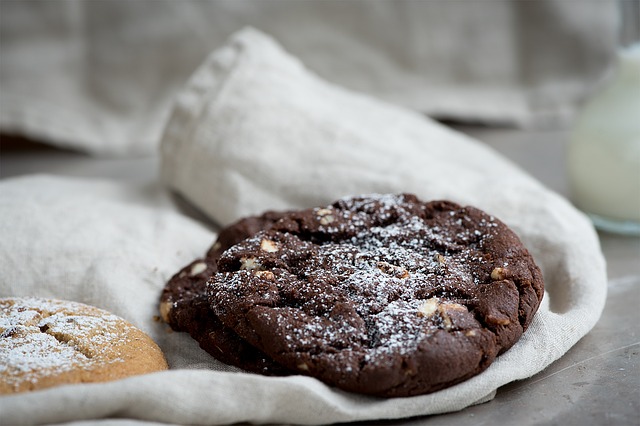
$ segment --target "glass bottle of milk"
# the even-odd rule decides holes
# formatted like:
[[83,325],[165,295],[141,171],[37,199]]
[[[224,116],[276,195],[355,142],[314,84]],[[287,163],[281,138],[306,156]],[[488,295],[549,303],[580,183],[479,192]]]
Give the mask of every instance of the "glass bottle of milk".
[[568,150],[568,175],[572,201],[579,208],[590,216],[597,228],[607,231],[640,236],[640,44],[636,44],[620,52],[617,68],[608,85],[587,103],[577,119],[571,137]]

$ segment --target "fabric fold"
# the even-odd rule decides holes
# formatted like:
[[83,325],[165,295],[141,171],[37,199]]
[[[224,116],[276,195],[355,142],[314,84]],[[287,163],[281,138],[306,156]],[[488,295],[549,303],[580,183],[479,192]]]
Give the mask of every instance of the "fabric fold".
[[173,98],[200,62],[232,33],[249,24],[272,34],[321,76],[336,83],[440,118],[505,125],[549,127],[567,123],[585,96],[589,94],[613,62],[620,26],[618,0],[582,0],[579,8],[564,0],[470,2],[365,0],[306,2],[291,0],[200,1],[182,0],[179,8],[171,0],[150,0],[95,2],[67,0],[62,8],[39,0],[3,1],[0,17],[0,131],[100,156],[154,155]]
[[162,143],[162,181],[220,224],[269,209],[320,206],[341,196],[369,192],[413,192],[425,200],[445,198],[479,207],[507,223],[521,238],[545,274],[546,296],[527,333],[482,374],[440,392],[408,398],[379,399],[338,391],[306,376],[266,377],[239,372],[214,360],[184,333],[172,333],[154,319],[161,290],[171,275],[206,251],[216,235],[201,224],[179,213],[168,195],[159,185],[132,186],[122,183],[41,176],[7,179],[0,182],[0,247],[0,296],[28,295],[76,300],[112,311],[150,334],[163,350],[172,370],[110,383],[69,386],[0,398],[2,423],[35,424],[116,418],[186,424],[220,424],[242,422],[320,424],[410,417],[455,411],[492,398],[501,385],[534,375],[560,357],[596,324],[606,300],[606,269],[596,233],[586,217],[494,151],[420,115],[341,88],[321,80],[262,33],[250,29],[237,34],[226,47],[210,56],[178,98]]

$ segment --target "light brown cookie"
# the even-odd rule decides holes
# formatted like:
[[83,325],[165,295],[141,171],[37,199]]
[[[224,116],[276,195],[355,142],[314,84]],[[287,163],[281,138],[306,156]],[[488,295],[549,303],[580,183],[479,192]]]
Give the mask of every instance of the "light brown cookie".
[[98,308],[76,302],[33,298],[2,298],[0,302],[0,395],[41,389],[64,384],[108,381],[167,369],[167,363],[160,349],[150,337],[123,319]]

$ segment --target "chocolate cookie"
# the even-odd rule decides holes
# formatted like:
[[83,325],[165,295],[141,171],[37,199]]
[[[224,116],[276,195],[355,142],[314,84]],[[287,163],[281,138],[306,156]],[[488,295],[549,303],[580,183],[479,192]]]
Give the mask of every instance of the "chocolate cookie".
[[75,302],[34,298],[0,298],[0,395],[41,389],[64,384],[108,381],[167,369],[167,364],[161,351],[150,337],[123,319],[95,307]]
[[203,349],[220,361],[249,371],[269,375],[281,375],[291,373],[272,360],[259,350],[242,339],[230,328],[223,325],[211,309],[205,290],[206,281],[217,271],[217,261],[224,250],[228,248],[263,229],[267,229],[283,216],[285,212],[273,212],[269,211],[259,216],[244,218],[225,228],[220,232],[217,239],[204,258],[198,259],[183,268],[170,279],[163,290],[160,302],[161,318],[175,330],[189,333]]
[[528,327],[543,295],[542,275],[529,253],[514,233],[499,220],[477,209],[443,201],[423,203],[411,195],[376,195],[339,200],[330,206],[286,214],[266,229],[224,251],[218,261],[217,271],[207,285],[211,306],[221,323],[286,369],[314,377],[344,390],[386,397],[405,396],[428,393],[456,384],[485,370],[497,355],[509,349]]

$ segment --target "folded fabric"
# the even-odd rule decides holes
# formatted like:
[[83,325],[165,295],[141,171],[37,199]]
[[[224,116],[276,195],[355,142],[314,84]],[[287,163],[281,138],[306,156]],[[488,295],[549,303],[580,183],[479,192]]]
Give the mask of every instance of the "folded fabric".
[[227,45],[212,54],[196,72],[178,97],[167,125],[161,146],[161,178],[166,183],[223,226],[242,216],[259,213],[266,208],[282,209],[326,204],[342,196],[374,192],[414,192],[424,199],[449,198],[462,204],[472,204],[496,214],[518,228],[540,219],[532,214],[523,214],[523,203],[527,210],[546,208],[534,198],[548,195],[541,185],[491,149],[422,115],[328,83],[311,72],[297,59],[286,52],[270,37],[254,29],[247,29],[235,35]]
[[0,130],[31,136],[39,140],[100,155],[154,154],[173,98],[196,67],[233,32],[248,24],[273,34],[317,72],[335,82],[435,116],[465,120],[528,125],[545,125],[565,121],[610,65],[616,45],[619,25],[617,0],[581,0],[580,5],[562,0],[472,2],[367,0],[304,2],[295,0],[185,1],[151,0],[93,2],[65,0],[64,7],[45,1],[2,1],[0,17]]
[[172,370],[110,383],[68,386],[0,398],[3,423],[44,423],[111,418],[190,424],[221,424],[238,422],[315,424],[399,418],[453,411],[491,399],[500,386],[539,372],[562,355],[594,326],[602,311],[606,296],[605,266],[595,231],[585,216],[496,153],[474,141],[411,112],[338,88],[317,78],[263,34],[250,30],[238,34],[226,47],[212,55],[196,74],[178,100],[163,141],[162,179],[219,224],[226,224],[242,215],[273,209],[321,205],[343,195],[367,192],[414,192],[425,200],[445,198],[464,204],[473,204],[502,219],[517,232],[543,271],[546,283],[545,298],[530,327],[517,344],[501,356],[481,375],[439,392],[408,398],[379,399],[338,391],[306,376],[266,377],[239,372],[216,361],[184,333],[167,333],[166,326],[154,321],[160,291],[171,274],[206,251],[215,236],[207,228],[179,213],[165,191],[156,184],[130,186],[120,183],[75,180],[41,176],[0,181],[0,271],[0,296],[28,295],[69,299],[95,305],[118,314],[150,334],[166,354]]
[[314,379],[298,376],[276,378],[236,372],[205,353],[185,333],[169,333],[165,325],[154,321],[160,292],[165,282],[177,269],[205,251],[214,236],[209,230],[177,212],[162,189],[154,185],[127,186],[121,183],[77,180],[45,176],[36,176],[0,181],[0,233],[4,236],[0,241],[0,297],[32,295],[81,301],[109,310],[127,319],[151,335],[165,353],[172,370],[108,383],[65,386],[0,398],[2,422],[8,424],[31,424],[112,418],[186,424],[224,424],[237,422],[314,424],[377,419],[389,419],[454,411],[492,398],[497,388],[506,383],[532,375],[559,357],[595,324],[603,307],[606,287],[603,262],[594,233],[586,220],[558,198],[546,197],[541,201],[545,208],[535,209],[545,230],[536,232],[535,227],[524,230],[545,273],[548,291],[531,327],[514,347],[504,354],[484,373],[458,385],[432,394],[408,398],[378,399],[337,391]]
[[[563,198],[550,191],[494,151],[421,115],[333,85],[317,77],[264,33],[249,29],[239,33],[224,47],[210,56],[194,75],[185,89],[178,97],[161,145],[163,181],[221,225],[226,225],[240,217],[267,210],[324,205],[342,196],[376,192],[412,192],[424,200],[445,199],[478,207],[501,219],[517,232],[543,270],[549,295],[531,330],[524,337],[532,346],[523,343],[501,358],[518,364],[517,373],[509,367],[499,374],[504,383],[536,373],[565,352],[596,323],[604,305],[606,286],[605,268],[597,237],[589,221]],[[484,391],[469,399],[468,403],[486,397]],[[537,348],[530,353],[524,348]]]

